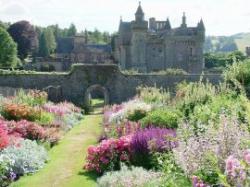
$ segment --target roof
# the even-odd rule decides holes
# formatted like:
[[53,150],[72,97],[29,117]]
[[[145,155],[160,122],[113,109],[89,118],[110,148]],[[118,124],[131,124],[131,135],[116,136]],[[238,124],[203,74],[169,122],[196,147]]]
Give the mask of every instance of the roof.
[[178,28],[172,29],[172,30],[171,34],[177,36],[192,36],[197,35],[197,28],[195,27],[190,27],[184,28],[180,27]]
[[91,45],[86,45],[87,48],[92,49],[96,49],[100,50],[104,52],[111,53],[112,51],[111,45],[103,45],[93,44],[89,44]]
[[144,13],[141,6],[141,2],[139,2],[139,5],[136,12],[136,15],[144,15]]
[[72,37],[60,37],[62,38],[58,38],[57,41],[57,47],[56,52],[59,53],[71,53],[72,49],[73,51],[74,45],[74,38]]

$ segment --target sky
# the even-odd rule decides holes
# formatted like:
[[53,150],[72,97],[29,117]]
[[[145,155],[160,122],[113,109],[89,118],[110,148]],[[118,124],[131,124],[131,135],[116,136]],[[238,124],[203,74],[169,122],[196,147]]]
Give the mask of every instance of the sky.
[[[54,24],[59,24],[61,28],[68,27],[72,22],[76,25],[78,30],[85,30],[83,29],[93,30],[97,28],[102,31],[116,32],[118,29],[120,17],[122,16],[123,21],[130,21],[134,19],[134,14],[138,6],[139,0],[0,0],[0,20],[8,22],[15,22],[21,20],[27,20],[36,25],[43,26]],[[188,26],[196,26],[199,20],[202,18],[206,28],[206,35],[230,35],[242,32],[250,32],[250,0],[141,0],[142,7],[145,13],[146,20],[147,18],[154,17],[158,20],[165,20],[169,17],[172,27],[178,27],[181,23],[181,18],[184,11],[186,13]]]

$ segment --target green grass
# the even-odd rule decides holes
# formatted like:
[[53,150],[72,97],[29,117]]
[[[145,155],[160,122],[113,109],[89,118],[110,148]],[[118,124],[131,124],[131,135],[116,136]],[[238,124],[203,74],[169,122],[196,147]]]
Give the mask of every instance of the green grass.
[[91,99],[91,106],[94,107],[100,107],[100,106],[104,105],[104,99],[100,99],[96,98],[97,99]]
[[89,187],[96,186],[96,180],[97,176],[95,174],[87,173],[82,169],[84,164],[87,151],[87,147],[92,144],[96,144],[98,137],[101,133],[101,129],[100,124],[102,119],[102,115],[87,115],[84,119],[79,126],[77,126],[70,131],[57,146],[50,150],[49,153],[50,160],[46,166],[40,171],[33,175],[23,177],[15,183],[12,184],[11,187]]

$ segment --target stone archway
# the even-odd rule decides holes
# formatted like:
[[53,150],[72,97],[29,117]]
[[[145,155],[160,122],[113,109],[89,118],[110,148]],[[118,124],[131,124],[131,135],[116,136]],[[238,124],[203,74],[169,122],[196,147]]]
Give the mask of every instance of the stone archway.
[[103,93],[104,99],[104,105],[108,105],[109,103],[109,96],[108,92],[106,88],[102,86],[97,84],[98,85],[93,85],[88,88],[85,93],[84,102],[85,106],[88,107],[91,105],[91,92],[96,91],[101,91],[99,92]]

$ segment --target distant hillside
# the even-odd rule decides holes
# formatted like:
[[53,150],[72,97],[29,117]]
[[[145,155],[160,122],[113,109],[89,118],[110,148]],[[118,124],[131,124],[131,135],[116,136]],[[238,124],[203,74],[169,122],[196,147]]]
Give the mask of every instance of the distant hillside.
[[246,46],[250,46],[250,33],[240,33],[230,36],[210,36],[206,37],[205,48],[205,52],[231,52],[237,50],[239,50],[245,53],[245,50]]

